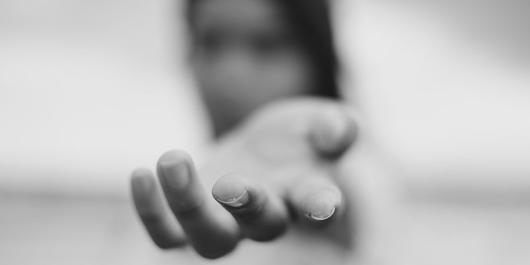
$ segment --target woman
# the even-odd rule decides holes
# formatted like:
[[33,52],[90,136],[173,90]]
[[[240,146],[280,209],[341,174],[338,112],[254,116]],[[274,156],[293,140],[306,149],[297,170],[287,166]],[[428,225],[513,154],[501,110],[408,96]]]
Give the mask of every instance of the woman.
[[278,0],[261,1],[257,0],[225,0],[221,1],[189,0],[187,8],[190,42],[190,57],[192,69],[209,111],[216,135],[220,135],[236,124],[249,113],[269,102],[291,96],[311,95],[336,99],[340,96],[336,83],[337,65],[330,23],[327,1],[323,0],[315,1],[293,0],[286,1]]
[[[133,197],[140,216],[154,242],[162,248],[173,248],[189,242],[200,255],[209,258],[218,258],[232,251],[242,237],[258,241],[269,241],[283,234],[292,221],[312,227],[326,227],[345,219],[346,209],[338,180],[330,177],[334,175],[334,164],[354,141],[355,129],[352,120],[334,99],[339,98],[336,81],[337,67],[329,18],[327,0],[196,0],[189,1],[187,10],[189,25],[191,66],[212,120],[215,136],[223,136],[212,151],[210,162],[200,171],[200,177],[222,176],[213,184],[212,193],[217,203],[206,195],[190,157],[182,151],[170,151],[163,155],[158,162],[157,171],[166,199],[160,195],[152,173],[144,169],[134,171],[132,181]],[[348,244],[350,233],[346,231],[335,231],[342,244]],[[313,96],[327,99],[296,99],[302,96]],[[166,202],[173,213],[166,209]],[[179,226],[173,221],[176,216]]]

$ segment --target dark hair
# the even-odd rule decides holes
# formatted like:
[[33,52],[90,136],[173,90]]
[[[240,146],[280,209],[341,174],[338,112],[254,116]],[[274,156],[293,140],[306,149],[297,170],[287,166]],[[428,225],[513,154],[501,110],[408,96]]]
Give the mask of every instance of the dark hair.
[[[306,50],[319,74],[318,84],[315,86],[317,91],[314,92],[315,95],[331,98],[339,98],[339,91],[337,81],[337,77],[339,68],[334,45],[334,40],[331,23],[330,13],[329,0],[268,0],[275,2],[284,14],[287,20],[292,26],[299,39],[302,46]],[[192,23],[194,14],[194,8],[197,2],[202,0],[187,0],[186,14],[189,22]]]

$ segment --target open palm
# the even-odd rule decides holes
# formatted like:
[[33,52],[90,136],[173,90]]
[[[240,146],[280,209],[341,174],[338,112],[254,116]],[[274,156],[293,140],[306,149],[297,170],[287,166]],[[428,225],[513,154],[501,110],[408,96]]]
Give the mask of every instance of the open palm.
[[[341,182],[344,176],[337,174],[336,163],[353,142],[356,134],[356,127],[352,120],[337,102],[313,99],[296,99],[272,104],[252,115],[238,128],[219,141],[213,149],[205,165],[196,171],[191,159],[184,151],[171,151],[163,154],[156,167],[161,189],[150,171],[145,169],[135,170],[132,179],[132,191],[137,210],[154,242],[162,248],[174,248],[190,243],[200,255],[209,258],[218,258],[232,251],[244,237],[257,241],[267,241],[283,236],[273,244],[262,246],[248,244],[241,247],[246,248],[226,260],[241,259],[257,264],[261,261],[265,264],[283,259],[282,264],[289,264],[315,260],[315,254],[329,262],[331,258],[340,262],[341,253],[350,247],[351,233],[348,223],[347,192]],[[309,249],[314,251],[311,259],[307,260]],[[211,190],[213,197],[206,194],[205,187]],[[329,254],[317,255],[323,251]]]

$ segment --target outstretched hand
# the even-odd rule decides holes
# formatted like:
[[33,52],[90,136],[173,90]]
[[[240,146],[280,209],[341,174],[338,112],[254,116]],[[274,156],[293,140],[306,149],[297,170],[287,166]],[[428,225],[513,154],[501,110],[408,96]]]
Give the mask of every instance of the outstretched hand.
[[[309,234],[332,234],[333,227],[346,217],[346,201],[341,178],[335,173],[335,164],[352,144],[356,136],[357,128],[353,120],[338,102],[319,99],[299,99],[274,103],[251,115],[241,126],[219,141],[213,149],[207,163],[197,171],[191,157],[183,151],[169,151],[162,155],[157,164],[158,182],[150,170],[138,169],[132,175],[132,193],[137,212],[154,242],[163,249],[180,247],[188,243],[202,256],[208,258],[218,258],[232,251],[241,239],[248,238],[257,241],[269,241],[281,236],[291,225]],[[344,227],[338,233],[348,241],[349,231]],[[213,196],[208,195],[207,189]]]

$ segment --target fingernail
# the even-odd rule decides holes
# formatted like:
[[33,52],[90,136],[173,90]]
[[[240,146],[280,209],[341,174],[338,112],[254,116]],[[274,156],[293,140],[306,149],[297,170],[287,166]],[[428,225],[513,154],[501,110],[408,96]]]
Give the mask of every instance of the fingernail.
[[250,197],[248,192],[246,183],[243,179],[238,176],[234,175],[229,175],[221,178],[216,182],[212,190],[212,194],[217,201],[224,205],[232,207],[241,207],[245,205],[250,201]]
[[136,169],[132,174],[132,187],[136,192],[146,194],[151,193],[155,186],[151,178],[152,178],[152,174],[149,170],[145,169]]
[[236,208],[241,207],[245,205],[249,202],[249,196],[248,191],[244,190],[241,194],[228,197],[222,199],[218,197],[215,197],[217,201],[225,205]]
[[184,163],[176,161],[161,161],[160,164],[161,175],[164,180],[165,184],[169,187],[176,190],[181,190],[187,187],[190,181],[190,171],[188,166]]
[[338,205],[340,201],[340,199],[335,192],[329,190],[325,190],[317,193],[313,195],[311,199],[308,200],[306,216],[311,219],[315,221],[323,221],[328,219],[332,217],[336,211]]

